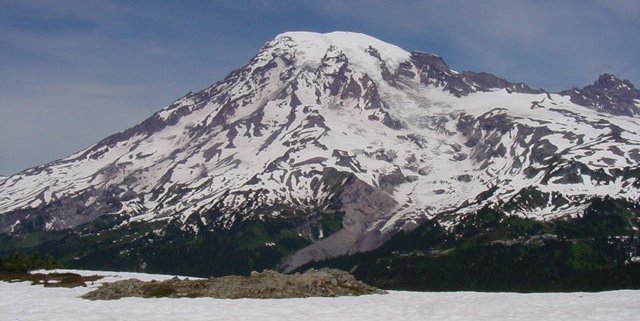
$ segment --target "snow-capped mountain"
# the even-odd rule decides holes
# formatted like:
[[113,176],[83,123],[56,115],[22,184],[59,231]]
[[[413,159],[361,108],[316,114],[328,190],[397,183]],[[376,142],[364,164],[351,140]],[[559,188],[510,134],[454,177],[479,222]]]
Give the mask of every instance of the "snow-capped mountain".
[[[122,218],[111,231],[136,223],[152,225],[154,235],[161,239],[169,222],[177,224],[183,231],[196,234],[204,227],[213,231],[229,230],[243,221],[287,221],[291,230],[307,243],[292,249],[283,263],[289,268],[333,256],[374,249],[398,231],[413,229],[426,219],[436,218],[444,224],[454,224],[460,217],[487,205],[504,206],[512,214],[544,220],[579,214],[593,195],[639,200],[640,124],[640,94],[631,83],[605,74],[592,86],[552,94],[485,73],[452,71],[441,57],[429,53],[408,51],[362,34],[343,32],[326,33],[287,32],[267,43],[247,65],[230,73],[225,79],[197,93],[190,93],[134,127],[108,137],[94,145],[66,158],[0,179],[0,232],[16,234],[73,228],[107,215]],[[324,223],[333,213],[339,213],[338,226]],[[266,248],[278,245],[275,240],[265,240]]]

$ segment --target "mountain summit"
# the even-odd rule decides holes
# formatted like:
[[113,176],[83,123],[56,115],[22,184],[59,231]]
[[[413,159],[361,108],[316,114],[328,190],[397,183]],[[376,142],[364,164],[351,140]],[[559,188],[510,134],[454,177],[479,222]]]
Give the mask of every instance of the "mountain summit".
[[637,90],[631,82],[627,80],[621,80],[610,74],[602,74],[593,84],[580,89],[575,88],[571,90],[560,92],[561,95],[568,95],[574,103],[594,109],[616,115],[635,116],[640,115],[640,90]]
[[[580,215],[595,195],[635,200],[639,199],[640,123],[633,116],[638,107],[637,92],[630,83],[610,80],[609,76],[584,89],[552,94],[485,73],[453,71],[437,54],[410,52],[366,35],[347,32],[326,33],[286,32],[267,43],[248,64],[230,73],[225,79],[197,93],[189,93],[141,123],[66,158],[0,179],[0,231],[11,238],[47,230],[51,236],[72,231],[74,238],[97,245],[72,252],[77,261],[91,267],[105,257],[124,263],[119,267],[162,270],[163,258],[182,259],[205,256],[220,273],[232,271],[236,265],[248,269],[279,266],[288,271],[311,261],[375,249],[399,231],[412,230],[427,220],[436,220],[444,226],[453,226],[463,217],[485,207],[501,207],[511,215],[546,220]],[[66,254],[60,238],[45,239],[46,247]],[[626,92],[624,86],[631,89],[620,101],[616,92]]]

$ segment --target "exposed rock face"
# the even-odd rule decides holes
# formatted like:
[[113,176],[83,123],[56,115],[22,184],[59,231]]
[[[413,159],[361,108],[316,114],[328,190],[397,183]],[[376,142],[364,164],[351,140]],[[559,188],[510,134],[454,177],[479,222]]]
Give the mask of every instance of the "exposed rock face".
[[273,271],[255,272],[248,277],[238,276],[230,276],[200,280],[192,280],[175,278],[160,282],[155,281],[145,282],[135,279],[129,279],[101,285],[98,289],[83,295],[83,298],[93,300],[112,300],[127,297],[169,297],[173,298],[188,297],[210,297],[224,299],[255,298],[293,298],[350,296],[372,294],[384,294],[385,292],[365,284],[357,280],[350,274],[340,270],[330,269],[312,270],[299,274],[285,275]]
[[630,81],[626,80],[621,80],[610,74],[602,74],[594,83],[581,89],[575,88],[560,92],[559,95],[568,95],[574,103],[594,109],[598,111],[610,113],[614,115],[635,116],[640,115],[640,90],[636,89]]
[[481,91],[488,91],[496,88],[505,89],[509,92],[532,94],[540,94],[545,92],[541,89],[533,89],[523,83],[513,83],[489,73],[483,72],[464,71],[462,76],[465,81],[474,85]]
[[342,229],[302,249],[286,259],[283,265],[285,271],[290,271],[311,261],[319,261],[329,258],[359,252],[369,251],[381,245],[385,240],[380,229],[379,224],[388,220],[393,208],[397,205],[396,201],[387,194],[367,184],[354,176],[349,180],[342,193],[342,207],[345,212],[342,224]]
[[[467,71],[460,73],[452,70],[441,57],[430,53],[420,52],[411,52],[411,62],[414,68],[418,70],[421,83],[428,85],[439,87],[457,97],[466,96],[475,92],[485,92],[497,89],[505,89],[509,92],[535,94],[539,94],[545,92],[542,90],[535,90],[522,83],[511,83],[506,80],[485,72],[479,72]],[[413,76],[407,69],[410,65],[401,65],[397,73],[407,76]]]

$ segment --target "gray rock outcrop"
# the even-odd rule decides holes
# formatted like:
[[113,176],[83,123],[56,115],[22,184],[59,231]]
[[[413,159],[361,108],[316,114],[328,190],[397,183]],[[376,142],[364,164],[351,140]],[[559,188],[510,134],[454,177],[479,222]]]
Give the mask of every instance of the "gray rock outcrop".
[[318,270],[310,269],[305,272],[287,275],[272,271],[254,272],[249,276],[232,276],[195,280],[174,278],[163,281],[154,281],[146,282],[135,279],[130,279],[109,283],[104,283],[97,289],[82,296],[83,298],[91,300],[112,300],[127,297],[141,297],[145,298],[160,297],[178,298],[183,297],[209,297],[225,299],[252,298],[287,298],[320,297],[353,296],[369,294],[385,294],[382,290],[372,287],[357,280],[349,273],[334,269],[324,269]]

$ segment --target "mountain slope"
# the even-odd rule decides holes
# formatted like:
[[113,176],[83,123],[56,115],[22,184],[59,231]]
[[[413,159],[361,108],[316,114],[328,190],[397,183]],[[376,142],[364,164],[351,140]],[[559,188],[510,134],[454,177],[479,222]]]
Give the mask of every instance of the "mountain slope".
[[[484,73],[452,71],[439,56],[421,52],[409,52],[366,35],[343,32],[323,34],[290,31],[267,43],[247,65],[230,73],[224,80],[196,93],[189,93],[143,122],[64,159],[0,179],[0,231],[12,235],[75,229],[83,237],[127,234],[111,239],[115,258],[135,254],[140,248],[155,249],[162,240],[185,240],[206,234],[215,239],[226,232],[261,230],[250,244],[239,237],[228,248],[247,247],[247,251],[277,251],[276,258],[266,264],[292,269],[310,261],[375,249],[397,232],[412,229],[433,218],[446,226],[454,226],[462,217],[489,205],[504,207],[509,214],[543,220],[580,215],[594,196],[608,196],[635,201],[639,199],[640,121],[632,116],[639,100],[629,100],[626,90],[622,109],[609,106],[618,106],[618,91],[608,90],[605,98],[586,89],[579,100],[577,90],[552,94]],[[215,251],[228,239],[208,243],[205,251]],[[79,256],[99,256],[99,252],[83,252]],[[147,255],[140,264],[145,267],[150,259]],[[95,219],[109,222],[101,226]],[[130,232],[140,226],[139,233]]]

